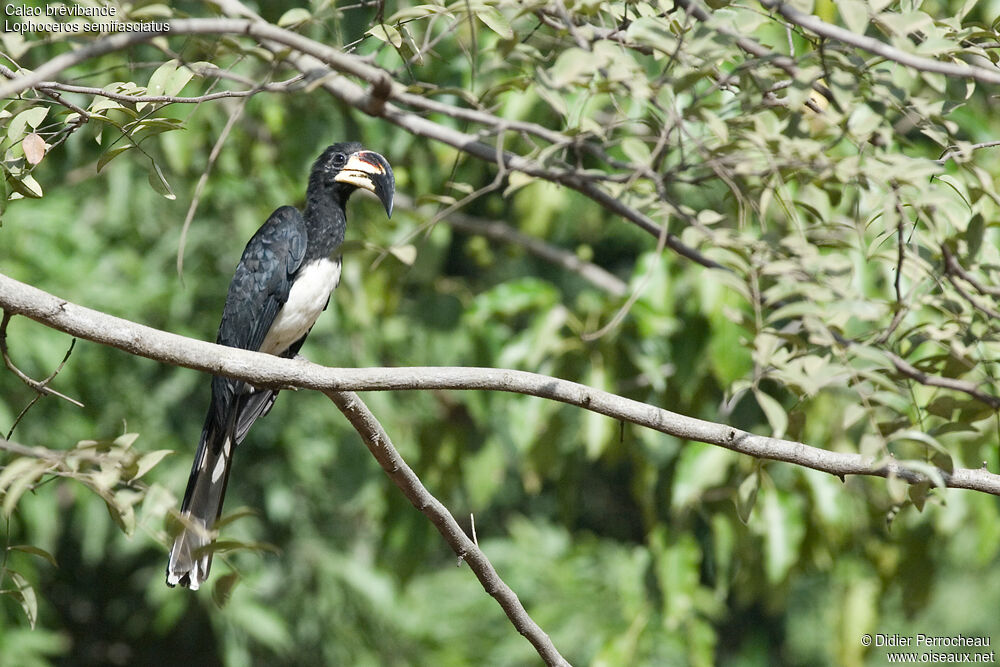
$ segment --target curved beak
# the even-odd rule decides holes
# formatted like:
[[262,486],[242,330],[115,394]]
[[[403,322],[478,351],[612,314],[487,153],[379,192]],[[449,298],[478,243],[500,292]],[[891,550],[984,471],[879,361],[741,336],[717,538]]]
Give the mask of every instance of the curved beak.
[[387,215],[391,217],[393,207],[394,185],[394,177],[391,167],[386,159],[379,154],[372,151],[362,150],[350,155],[346,164],[334,178],[338,182],[350,184],[373,193],[377,196],[385,208]]

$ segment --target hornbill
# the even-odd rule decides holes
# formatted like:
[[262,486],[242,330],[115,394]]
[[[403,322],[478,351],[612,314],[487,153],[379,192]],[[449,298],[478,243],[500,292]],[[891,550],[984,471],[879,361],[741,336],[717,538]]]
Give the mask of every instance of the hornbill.
[[[386,158],[355,143],[339,143],[329,146],[315,162],[310,174],[304,211],[286,205],[276,209],[248,242],[229,287],[216,343],[290,358],[296,355],[341,278],[341,259],[338,251],[345,237],[346,222],[345,205],[356,188],[373,192],[391,217],[395,178]],[[208,550],[214,523],[219,518],[232,464],[233,449],[243,440],[254,421],[268,412],[276,399],[277,390],[256,388],[239,380],[214,375],[211,385],[211,400],[181,508],[179,529],[170,551],[165,583],[198,589],[209,573],[213,553]]]

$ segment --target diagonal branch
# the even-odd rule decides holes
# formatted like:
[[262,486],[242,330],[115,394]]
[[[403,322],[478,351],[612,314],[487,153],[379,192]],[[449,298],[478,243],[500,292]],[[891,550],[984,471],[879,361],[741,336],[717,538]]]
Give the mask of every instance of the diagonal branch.
[[898,372],[926,386],[936,387],[964,393],[996,410],[1000,410],[1000,398],[984,391],[975,383],[965,380],[935,376],[929,374],[922,371],[894,353],[884,349],[882,352],[894,366]]
[[82,403],[48,387],[48,383],[62,370],[72,351],[75,344],[71,343],[70,347],[56,370],[43,380],[35,380],[23,372],[15,365],[10,357],[7,342],[7,331],[11,317],[9,313],[5,311],[0,322],[0,354],[6,367],[29,387],[40,394],[47,395],[54,395],[79,407],[84,407]]
[[362,400],[354,392],[326,391],[326,395],[333,401],[360,435],[370,451],[390,478],[417,509],[428,517],[458,556],[468,564],[486,591],[496,599],[516,629],[530,642],[548,665],[569,665],[555,647],[549,637],[527,613],[516,594],[500,577],[487,557],[465,533],[445,506],[431,494],[397,451],[381,425]]
[[971,285],[975,290],[981,294],[996,297],[1000,296],[1000,288],[987,285],[983,283],[964,269],[947,244],[945,242],[941,247],[945,263],[946,272],[950,275],[957,275]]
[[[569,271],[576,273],[593,285],[616,297],[622,297],[628,293],[628,284],[612,273],[593,263],[584,260],[572,252],[546,242],[538,238],[523,233],[514,227],[500,220],[485,220],[456,211],[444,213],[440,220],[455,229],[468,234],[481,235],[496,241],[513,244],[520,247],[542,259]],[[416,209],[417,203],[406,195],[396,193],[396,207]]]
[[950,77],[975,80],[983,83],[1000,84],[1000,71],[972,65],[951,63],[921,56],[901,50],[874,38],[858,34],[841,27],[828,23],[817,17],[797,9],[790,4],[781,0],[759,0],[762,6],[778,13],[791,23],[822,37],[833,39],[919,71],[942,74]]
[[[838,476],[857,475],[899,478],[911,483],[928,481],[927,477],[898,460],[876,460],[854,453],[831,451],[798,442],[749,433],[732,427],[687,416],[570,381],[529,372],[505,369],[453,367],[351,368],[328,368],[300,360],[288,360],[261,353],[220,346],[162,331],[79,306],[0,274],[0,309],[25,316],[65,333],[162,362],[243,380],[256,386],[280,388],[292,386],[321,391],[366,391],[442,389],[500,391],[530,395],[562,402],[687,440],[708,443],[757,458],[788,462]],[[936,470],[946,486],[974,490],[1000,496],[1000,475],[981,469],[956,468],[952,471]]]

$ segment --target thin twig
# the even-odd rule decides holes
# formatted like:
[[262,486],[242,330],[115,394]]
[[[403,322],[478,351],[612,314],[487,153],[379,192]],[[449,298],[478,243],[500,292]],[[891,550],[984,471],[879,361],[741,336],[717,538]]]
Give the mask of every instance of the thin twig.
[[975,290],[981,294],[996,297],[1000,297],[1000,288],[986,285],[970,274],[964,269],[953,254],[947,244],[942,244],[941,247],[945,262],[947,271],[960,277],[971,285]]
[[34,379],[21,371],[13,362],[10,357],[7,342],[7,330],[12,314],[4,308],[2,320],[0,320],[0,350],[5,366],[29,387],[39,394],[44,395],[52,395],[62,399],[82,408],[84,404],[47,386],[63,368],[71,355],[76,341],[74,337],[62,360],[55,370],[47,377],[40,381]]
[[624,296],[628,290],[627,284],[621,279],[597,265],[579,258],[576,254],[545,242],[535,237],[522,233],[507,223],[497,220],[483,220],[453,210],[442,217],[442,221],[454,228],[467,233],[482,235],[494,240],[512,244],[523,248],[529,252],[568,271],[576,273],[595,286],[617,297]]
[[949,282],[963,299],[969,303],[974,309],[981,312],[991,319],[1000,319],[1000,312],[992,308],[981,302],[970,294],[958,281],[953,273],[949,272],[946,275]]
[[176,262],[176,272],[183,282],[183,265],[187,234],[199,204],[201,195],[207,183],[208,177],[221,150],[233,127],[245,108],[248,98],[246,98],[231,112],[211,151],[206,164],[200,176],[182,226],[178,243]]
[[1000,397],[984,392],[974,383],[969,381],[930,375],[919,369],[889,350],[880,350],[891,362],[897,371],[923,385],[942,388],[964,393],[978,400],[996,410],[1000,408]]
[[901,309],[904,305],[902,290],[902,276],[905,257],[905,250],[904,227],[905,213],[895,187],[893,187],[893,194],[897,216],[897,253],[896,274],[894,280],[894,288],[897,304]]
[[219,99],[251,97],[262,92],[286,92],[302,80],[304,76],[300,74],[282,82],[262,84],[248,90],[225,90],[198,96],[142,95],[133,95],[118,93],[95,87],[80,86],[55,82],[42,82],[35,88],[46,91],[58,91],[76,93],[101,97],[125,103],[182,104],[198,104]]
[[935,162],[942,165],[960,155],[964,155],[985,148],[992,148],[1000,146],[1000,141],[987,141],[963,147],[953,146],[948,148]]

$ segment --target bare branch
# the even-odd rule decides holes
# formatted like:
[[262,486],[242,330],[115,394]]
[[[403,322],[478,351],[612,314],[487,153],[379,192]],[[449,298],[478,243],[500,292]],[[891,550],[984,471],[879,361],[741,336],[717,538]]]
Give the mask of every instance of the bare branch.
[[[754,457],[791,463],[842,477],[846,475],[891,476],[911,482],[927,480],[898,460],[874,460],[855,453],[830,451],[796,442],[749,433],[729,426],[693,418],[573,382],[529,372],[489,368],[410,367],[398,368],[327,368],[301,360],[290,360],[182,337],[79,306],[0,274],[0,307],[15,314],[21,314],[59,331],[164,363],[240,379],[257,386],[279,388],[292,386],[321,391],[367,391],[443,389],[500,391],[530,395],[562,402],[678,437],[719,446]],[[1000,496],[1000,476],[983,469],[938,470],[947,487],[975,490]],[[938,378],[938,386],[962,391],[961,382]]]
[[922,371],[897,355],[887,350],[881,352],[886,355],[898,372],[924,385],[947,389],[964,393],[980,401],[994,409],[1000,409],[1000,398],[987,393],[980,389],[975,383],[963,380],[934,376]]
[[1000,141],[988,141],[961,147],[957,146],[953,146],[944,152],[940,158],[935,161],[938,164],[944,164],[951,160],[960,156],[967,156],[976,151],[986,148],[991,148],[1000,147]]
[[[531,253],[568,271],[576,273],[595,286],[617,297],[624,296],[628,290],[627,284],[621,279],[597,265],[579,258],[576,254],[545,242],[540,239],[522,233],[507,223],[497,220],[483,220],[454,210],[443,216],[442,220],[453,228],[471,234],[482,235],[494,240],[519,246]],[[407,197],[397,194],[396,198],[398,207],[405,208],[415,206],[414,202]]]
[[75,344],[75,339],[70,345],[63,359],[58,366],[49,376],[42,380],[36,380],[21,371],[10,358],[7,343],[7,330],[11,317],[11,313],[4,309],[3,317],[0,321],[0,355],[3,359],[5,366],[29,387],[41,395],[52,395],[67,401],[79,407],[84,407],[84,404],[77,400],[67,396],[47,386],[50,381],[61,371],[72,352]]
[[942,244],[941,247],[946,266],[946,271],[950,274],[957,275],[970,284],[975,290],[981,294],[996,297],[1000,296],[1000,288],[986,285],[967,272],[961,265],[949,248],[947,244]]
[[39,446],[28,446],[2,438],[0,438],[0,451],[4,451],[21,456],[49,460],[57,460],[65,457],[66,451],[55,450]]
[[960,296],[966,301],[975,309],[981,312],[991,319],[1000,319],[1000,312],[981,302],[969,293],[959,282],[955,275],[951,272],[946,272],[946,276],[949,282]]
[[333,401],[360,435],[365,444],[386,473],[412,504],[430,520],[459,557],[468,564],[486,591],[496,599],[516,629],[530,642],[548,665],[569,665],[556,648],[547,634],[537,625],[524,608],[516,594],[500,577],[487,557],[465,533],[445,506],[431,494],[397,451],[381,425],[362,400],[354,392],[326,391],[326,395]]
[[53,81],[49,82],[42,82],[35,87],[46,92],[55,91],[76,93],[101,97],[125,103],[184,104],[196,104],[226,98],[245,98],[264,92],[286,92],[302,79],[302,75],[296,75],[286,81],[262,84],[247,90],[225,90],[198,96],[140,95],[133,95],[117,93],[100,88],[65,84]]
[[979,66],[952,63],[919,56],[893,47],[877,39],[858,34],[824,21],[817,17],[801,11],[781,0],[759,0],[762,6],[778,13],[791,23],[822,37],[833,39],[919,71],[942,74],[949,77],[975,80],[983,83],[1000,84],[1000,71],[987,69]]
[[215,162],[233,127],[245,108],[247,100],[245,98],[236,108],[231,111],[225,125],[216,140],[210,153],[206,164],[200,176],[183,222],[178,242],[178,247],[176,261],[176,272],[183,279],[183,265],[188,231],[198,207],[202,193],[206,185]]

